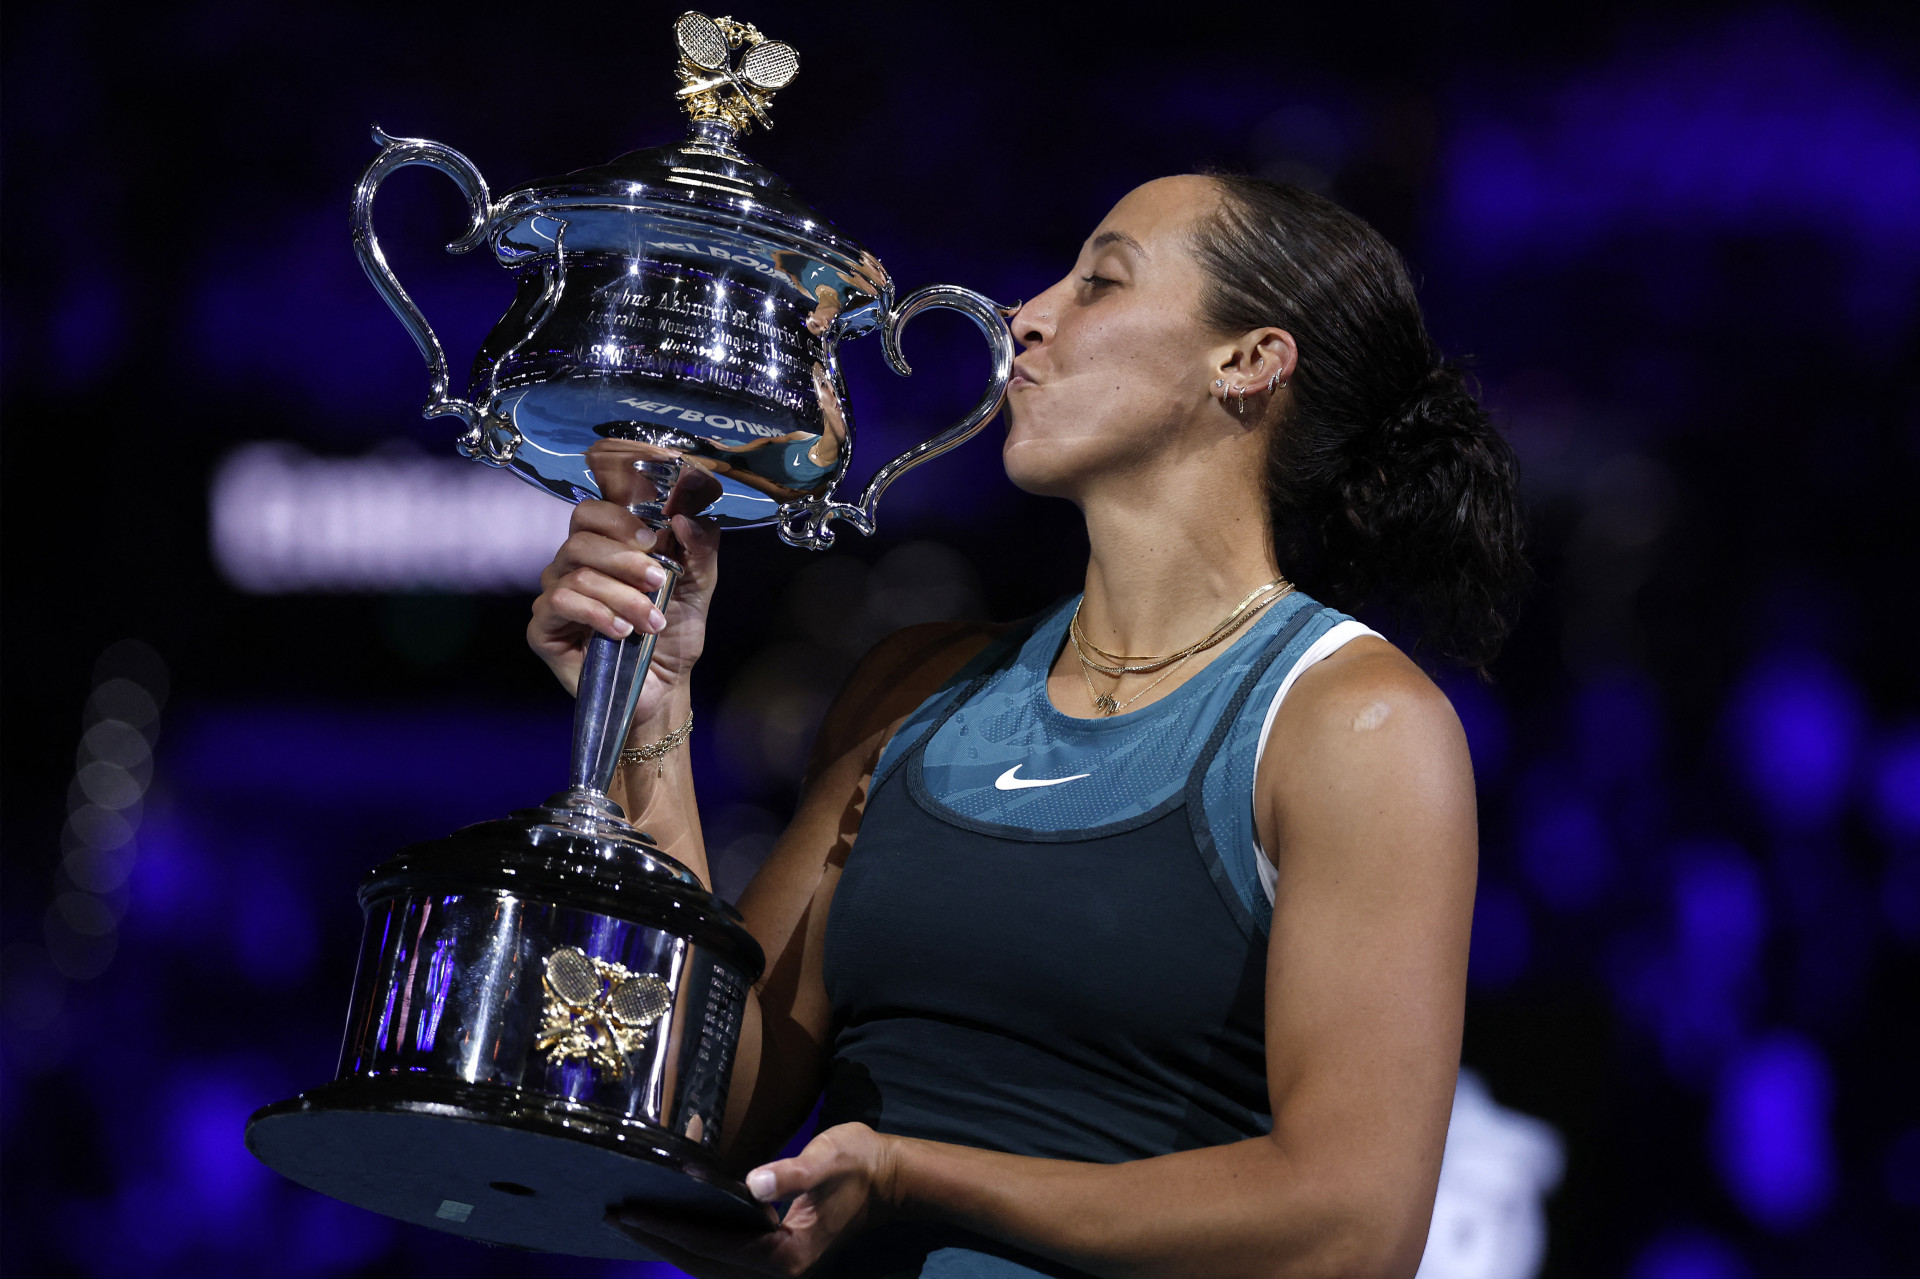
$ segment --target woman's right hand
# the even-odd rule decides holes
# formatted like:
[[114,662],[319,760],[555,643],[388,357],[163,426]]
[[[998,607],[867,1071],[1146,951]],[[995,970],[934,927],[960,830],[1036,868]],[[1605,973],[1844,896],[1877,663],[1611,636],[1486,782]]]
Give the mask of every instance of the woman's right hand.
[[[682,514],[672,516],[670,530],[656,533],[624,507],[606,500],[587,500],[574,507],[568,537],[541,576],[541,592],[534,602],[527,634],[529,644],[570,692],[576,694],[588,639],[595,632],[617,639],[638,632],[660,632],[633,722],[648,723],[678,689],[683,688],[703,648],[706,615],[717,576],[718,528],[710,521]],[[665,573],[652,554],[656,550],[671,554],[685,568],[662,616],[651,601]]]

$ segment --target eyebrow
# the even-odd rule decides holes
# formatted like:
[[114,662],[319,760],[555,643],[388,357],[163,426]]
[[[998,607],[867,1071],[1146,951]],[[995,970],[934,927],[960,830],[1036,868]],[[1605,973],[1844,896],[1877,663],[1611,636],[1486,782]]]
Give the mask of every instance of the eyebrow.
[[1113,243],[1119,243],[1125,245],[1141,257],[1150,260],[1151,256],[1137,240],[1123,232],[1115,230],[1108,230],[1094,237],[1087,246],[1092,250],[1097,250]]

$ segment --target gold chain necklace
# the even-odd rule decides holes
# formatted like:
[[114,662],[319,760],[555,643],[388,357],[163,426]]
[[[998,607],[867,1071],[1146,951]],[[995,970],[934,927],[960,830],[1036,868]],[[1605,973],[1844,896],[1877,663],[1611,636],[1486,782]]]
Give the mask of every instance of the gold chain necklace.
[[[1226,618],[1201,640],[1171,654],[1157,657],[1134,657],[1107,652],[1086,638],[1080,628],[1080,611],[1084,603],[1084,595],[1070,620],[1069,633],[1081,662],[1086,666],[1110,676],[1149,673],[1177,663],[1224,640],[1260,609],[1295,589],[1283,576],[1258,587],[1239,602]],[[1265,599],[1260,598],[1269,591],[1275,592]]]
[[1124,702],[1117,702],[1112,694],[1100,694],[1091,681],[1090,669],[1083,658],[1081,662],[1082,675],[1094,705],[1104,716],[1112,716],[1141,699],[1164,681],[1188,659],[1183,658],[1169,667],[1154,681]]
[[[1085,641],[1085,646],[1108,658],[1149,663],[1144,669],[1129,667],[1109,668],[1088,658],[1078,632],[1078,604],[1069,627],[1086,686],[1095,709],[1105,716],[1113,716],[1153,691],[1196,653],[1219,642],[1256,614],[1294,589],[1283,577],[1259,587],[1241,602],[1206,639],[1166,658],[1121,658]],[[1094,685],[1090,674],[1096,670],[1117,680],[1127,673],[1148,673],[1164,664],[1166,668],[1157,679],[1125,701],[1117,701],[1113,693],[1101,694]],[[1264,599],[1258,597],[1275,586],[1283,588]]]

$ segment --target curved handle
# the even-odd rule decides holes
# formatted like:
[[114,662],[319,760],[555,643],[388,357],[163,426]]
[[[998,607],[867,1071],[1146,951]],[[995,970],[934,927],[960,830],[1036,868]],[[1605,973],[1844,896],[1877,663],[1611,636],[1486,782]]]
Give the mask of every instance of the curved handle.
[[834,539],[828,523],[843,519],[868,536],[875,531],[874,510],[883,491],[903,474],[971,439],[1000,410],[1011,375],[1015,349],[1006,318],[1013,312],[975,291],[951,285],[931,285],[909,293],[887,316],[881,328],[885,357],[898,374],[909,377],[913,372],[900,350],[900,335],[907,323],[923,311],[939,308],[958,311],[974,321],[987,340],[994,363],[988,384],[979,401],[961,420],[882,465],[869,481],[857,503],[810,504],[783,509],[779,526],[782,538],[792,544],[824,550]]
[[354,194],[351,222],[355,252],[372,283],[416,342],[429,369],[430,389],[423,417],[458,416],[468,425],[459,446],[469,457],[481,448],[480,411],[470,402],[448,396],[449,380],[445,351],[425,318],[390,268],[376,239],[372,222],[372,201],[379,186],[394,170],[413,165],[425,165],[446,174],[460,187],[468,202],[469,222],[466,232],[446,246],[449,252],[464,253],[483,243],[491,214],[487,184],[477,168],[462,153],[427,139],[390,137],[376,123],[371,132],[382,149],[359,178]]

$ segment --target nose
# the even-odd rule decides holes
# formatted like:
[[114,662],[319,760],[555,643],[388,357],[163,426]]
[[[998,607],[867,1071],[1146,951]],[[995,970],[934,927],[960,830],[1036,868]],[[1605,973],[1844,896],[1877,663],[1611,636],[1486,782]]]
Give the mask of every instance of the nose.
[[1015,340],[1025,347],[1031,348],[1049,339],[1053,332],[1052,317],[1057,309],[1053,304],[1057,285],[1023,304],[1008,321]]

